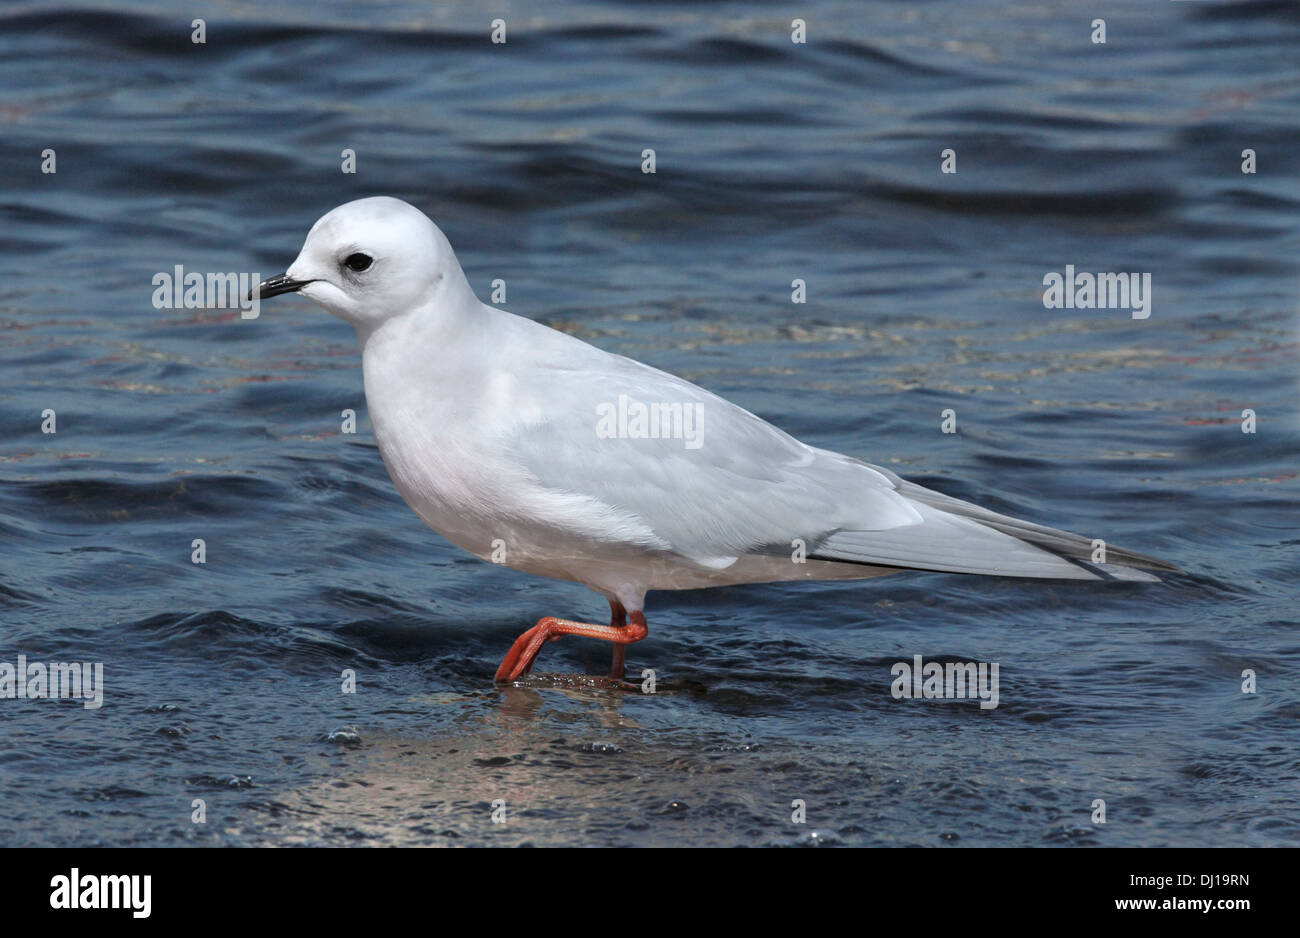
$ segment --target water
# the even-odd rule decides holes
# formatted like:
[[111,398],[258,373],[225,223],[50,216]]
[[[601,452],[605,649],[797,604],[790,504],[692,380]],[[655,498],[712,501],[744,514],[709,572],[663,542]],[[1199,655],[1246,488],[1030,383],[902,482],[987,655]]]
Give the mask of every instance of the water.
[[[0,204],[0,660],[103,661],[105,703],[0,700],[0,844],[1282,845],[1300,841],[1296,512],[1300,19],[1292,3],[1013,3],[803,3],[810,43],[790,43],[788,10],[757,4],[499,4],[495,9],[411,1],[379,5],[221,4],[8,4],[0,14]],[[384,193],[419,204],[446,230],[481,297],[502,277],[511,309],[707,385],[809,442],[873,460],[942,491],[1168,559],[1187,571],[1156,585],[1047,583],[913,573],[862,583],[775,585],[649,596],[650,639],[629,649],[631,669],[655,668],[660,694],[622,693],[546,681],[502,691],[490,677],[515,635],[546,614],[603,618],[604,602],[579,586],[530,578],[463,555],[425,528],[394,493],[371,437],[352,330],[292,296],[268,304],[253,322],[230,310],[155,310],[150,301],[157,271],[282,271],[317,216],[352,197]],[[913,657],[1000,663],[1000,706],[893,699],[890,666]],[[1042,308],[1042,276],[1065,267],[1153,274],[1153,314]],[[539,671],[570,674],[607,667],[608,647],[568,637],[543,651]],[[486,41],[495,15],[509,24],[505,47]],[[207,45],[188,41],[192,17],[207,17]],[[1093,17],[1107,18],[1107,44],[1088,41]],[[57,150],[57,174],[38,172],[43,148]],[[357,174],[338,171],[343,147],[357,151]],[[960,433],[939,432],[942,409],[954,408]],[[808,303],[790,304],[792,279],[806,279]],[[939,151],[951,147],[959,172],[940,174]],[[339,432],[343,409],[357,410],[358,433]],[[1245,147],[1257,150],[1258,174],[1239,171]],[[44,409],[57,411],[57,435],[39,432]],[[656,149],[657,174],[639,172],[645,147]],[[207,564],[190,563],[192,539],[206,541]],[[1240,432],[1243,408],[1258,413],[1255,435]],[[1242,694],[1242,670],[1257,672],[1258,694]],[[343,670],[355,671],[358,693],[340,693]],[[1107,824],[1091,823],[1093,800],[1106,801]],[[806,802],[807,824],[790,823],[795,799]]]

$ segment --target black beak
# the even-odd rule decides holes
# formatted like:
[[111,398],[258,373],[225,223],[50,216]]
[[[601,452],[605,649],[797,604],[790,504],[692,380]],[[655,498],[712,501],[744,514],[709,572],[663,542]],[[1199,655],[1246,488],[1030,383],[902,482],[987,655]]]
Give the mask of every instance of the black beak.
[[303,286],[314,281],[299,281],[292,279],[286,274],[281,274],[262,281],[259,285],[249,292],[247,299],[251,301],[255,296],[261,299],[267,298],[286,293],[299,291]]

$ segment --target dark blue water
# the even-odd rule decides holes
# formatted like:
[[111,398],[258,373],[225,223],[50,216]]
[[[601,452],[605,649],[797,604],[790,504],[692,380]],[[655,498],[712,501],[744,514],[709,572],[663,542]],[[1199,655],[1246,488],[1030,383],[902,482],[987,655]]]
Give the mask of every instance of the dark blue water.
[[[1282,845],[1300,842],[1300,628],[1297,624],[1297,306],[1300,301],[1300,8],[1292,3],[800,3],[810,41],[790,43],[790,9],[769,3],[435,4],[416,0],[378,4],[6,4],[0,25],[0,661],[102,661],[105,704],[0,699],[0,844]],[[510,309],[708,386],[809,442],[869,459],[942,491],[1164,558],[1186,571],[1155,585],[1033,582],[914,573],[860,583],[775,585],[649,596],[650,638],[629,650],[629,667],[657,670],[655,696],[576,687],[545,676],[605,669],[609,647],[569,637],[545,649],[529,687],[494,689],[491,674],[515,635],[545,614],[604,618],[604,601],[576,585],[536,579],[465,556],[423,526],[392,489],[369,431],[353,331],[299,298],[278,299],[249,322],[230,309],[154,309],[152,276],[167,270],[280,272],[316,218],[340,202],[375,193],[407,198],[441,223],[481,297],[502,277]],[[893,699],[890,666],[913,657],[1000,663],[1000,705]],[[1152,313],[1043,308],[1042,276],[1065,268],[1152,273]],[[207,18],[208,43],[190,43],[192,17]],[[507,18],[507,44],[487,41],[496,15]],[[957,174],[938,172],[942,149],[957,152]],[[959,433],[940,433],[942,409],[956,410]],[[358,433],[339,432],[344,408],[358,411]],[[341,149],[357,151],[357,173],[340,173]],[[792,279],[807,281],[807,304],[790,303]],[[1107,19],[1107,44],[1089,41],[1095,17]],[[57,151],[57,174],[39,172],[44,148]],[[1241,173],[1242,149],[1257,151],[1258,173]],[[190,563],[193,539],[207,542],[207,564]],[[656,149],[657,173],[639,171],[645,147]],[[357,694],[339,692],[344,669],[356,672]],[[791,824],[793,800],[806,801],[807,824]],[[43,410],[57,412],[57,434],[41,433]],[[1244,408],[1257,412],[1257,433],[1240,431]]]

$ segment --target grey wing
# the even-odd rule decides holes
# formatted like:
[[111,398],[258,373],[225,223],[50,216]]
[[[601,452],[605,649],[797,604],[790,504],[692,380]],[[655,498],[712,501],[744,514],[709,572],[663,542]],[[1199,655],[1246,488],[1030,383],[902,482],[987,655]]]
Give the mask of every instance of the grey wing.
[[[1173,568],[1144,556],[1111,547],[1107,566],[1092,565],[1090,539],[1014,519],[905,481],[890,471],[835,453],[807,446],[753,414],[689,382],[625,358],[603,354],[572,369],[551,369],[549,388],[533,388],[539,417],[520,429],[514,441],[515,458],[548,490],[585,496],[638,519],[656,540],[637,545],[670,552],[706,567],[724,568],[745,554],[790,555],[795,539],[804,542],[809,558],[834,562],[1019,577],[1156,579],[1129,567]],[[636,420],[623,420],[638,405],[660,404],[657,437],[638,435]]]
[[[859,462],[806,445],[745,410],[689,382],[625,358],[603,354],[573,362],[573,368],[554,366],[528,376],[534,419],[519,427],[512,443],[513,457],[548,490],[569,495],[581,495],[635,518],[657,538],[651,546],[711,567],[726,567],[745,554],[791,554],[791,542],[798,537],[811,545],[836,528],[852,526],[871,531],[918,523],[919,512],[883,476]],[[659,431],[656,437],[645,436],[635,420],[624,419],[636,405],[659,405]]]
[[[1105,563],[1094,561],[1095,551],[1093,540],[1084,536],[1005,515],[910,482],[881,467],[871,466],[873,470],[887,478],[899,494],[929,513],[936,513],[928,525],[938,534],[944,526],[959,526],[965,534],[959,539],[964,545],[974,527],[1002,535],[1002,540],[988,541],[988,534],[980,534],[992,549],[1009,540],[1037,550],[1037,554],[1025,553],[1022,547],[1016,547],[1017,567],[1023,562],[1026,570],[1006,574],[996,568],[1007,559],[996,555],[970,569],[957,557],[950,558],[951,567],[926,567],[930,569],[950,569],[954,572],[993,573],[1016,576],[1060,576],[1061,563],[1072,563],[1080,573],[1067,578],[1110,578],[1126,580],[1155,581],[1159,578],[1140,571],[1144,569],[1181,572],[1175,565],[1111,544],[1105,544]],[[829,552],[849,557],[862,549],[861,539],[852,532],[842,532],[827,545]],[[874,544],[866,550],[874,554],[880,545]]]

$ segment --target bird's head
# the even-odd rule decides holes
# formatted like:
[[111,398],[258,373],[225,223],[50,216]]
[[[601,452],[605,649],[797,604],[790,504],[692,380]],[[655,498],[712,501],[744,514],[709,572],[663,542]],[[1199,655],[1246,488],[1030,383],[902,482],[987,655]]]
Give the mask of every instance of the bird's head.
[[371,330],[389,318],[433,306],[448,298],[462,299],[469,286],[447,238],[425,214],[402,200],[389,197],[372,197],[346,203],[325,214],[311,227],[300,253],[284,274],[266,279],[250,293],[261,299],[295,291],[319,304],[324,310],[360,328]]

